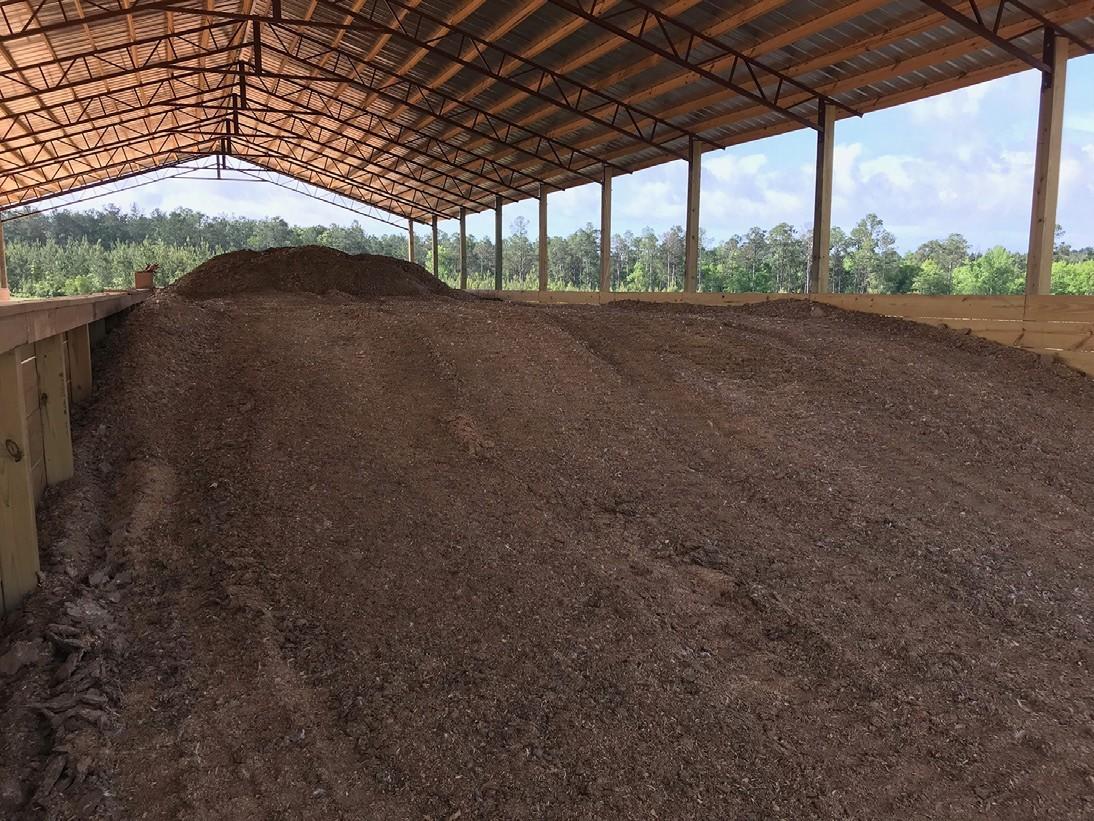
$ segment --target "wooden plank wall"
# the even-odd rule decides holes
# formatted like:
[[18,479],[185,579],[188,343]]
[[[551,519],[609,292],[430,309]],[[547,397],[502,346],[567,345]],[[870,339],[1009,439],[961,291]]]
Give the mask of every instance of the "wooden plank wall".
[[24,392],[24,400],[23,407],[26,420],[28,436],[28,451],[27,458],[30,465],[33,489],[36,502],[41,498],[46,486],[46,479],[44,453],[44,431],[40,400],[41,392],[37,372],[37,365],[34,344],[27,344],[16,349]]
[[[38,360],[34,344],[27,344],[17,347],[16,354],[21,372],[24,394],[24,405],[28,436],[32,483],[36,502],[40,500],[47,484],[45,465],[44,409],[41,402],[42,391],[38,371]],[[71,378],[66,367],[66,380],[70,403],[73,399]],[[67,350],[67,337],[64,343]]]
[[4,352],[26,343],[38,341],[75,328],[108,318],[150,297],[154,292],[150,290],[135,290],[75,297],[63,297],[29,300],[14,300],[0,304],[0,352]]
[[481,295],[516,301],[558,304],[599,304],[629,300],[652,302],[737,306],[782,299],[807,299],[845,309],[885,315],[969,332],[1001,344],[1055,356],[1079,370],[1094,375],[1094,296],[952,296],[841,294],[794,294],[646,292],[636,293],[615,292],[607,293],[567,291],[477,291]]
[[90,395],[92,384],[90,344],[102,337],[121,312],[150,296],[152,291],[131,291],[96,295],[39,300],[14,300],[0,304],[0,506],[0,613],[13,609],[35,585],[38,562],[35,510],[48,484],[57,484],[72,476],[73,464],[69,413],[72,401],[83,401]]

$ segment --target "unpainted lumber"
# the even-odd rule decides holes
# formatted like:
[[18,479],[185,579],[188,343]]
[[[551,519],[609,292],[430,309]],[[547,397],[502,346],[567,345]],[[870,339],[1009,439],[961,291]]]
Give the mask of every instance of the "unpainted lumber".
[[90,397],[92,386],[92,372],[89,325],[85,324],[71,329],[66,333],[67,345],[67,358],[70,394],[70,400],[75,404],[82,403]]
[[28,435],[21,364],[16,350],[0,353],[0,607],[6,612],[14,608],[35,585],[39,566],[35,511],[35,498],[31,481]]
[[35,355],[40,395],[40,412],[42,420],[45,467],[47,484],[54,485],[71,478],[74,472],[74,465],[66,381],[66,358],[62,335],[58,334],[35,343]]

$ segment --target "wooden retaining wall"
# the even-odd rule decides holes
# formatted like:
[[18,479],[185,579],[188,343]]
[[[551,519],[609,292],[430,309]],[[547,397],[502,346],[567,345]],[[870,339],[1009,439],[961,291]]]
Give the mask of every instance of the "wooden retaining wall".
[[782,299],[808,299],[846,309],[891,316],[970,332],[1001,344],[1052,355],[1081,371],[1094,375],[1094,296],[946,296],[847,294],[804,294],[616,292],[538,291],[475,291],[481,295],[516,301],[557,304],[600,304],[626,300],[732,306]]
[[151,294],[150,289],[42,300],[0,301],[0,614],[14,608],[37,583],[38,557],[35,509],[47,485],[58,484],[73,475],[73,456],[69,417],[70,404],[85,401],[92,389],[90,342],[105,335],[107,321]]

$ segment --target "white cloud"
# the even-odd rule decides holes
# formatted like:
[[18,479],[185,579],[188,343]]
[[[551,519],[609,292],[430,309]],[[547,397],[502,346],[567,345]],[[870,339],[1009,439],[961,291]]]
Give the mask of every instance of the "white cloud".
[[1069,129],[1085,133],[1094,133],[1094,111],[1072,112],[1065,109],[1065,115],[1064,124],[1065,130]]
[[904,155],[883,155],[860,163],[861,176],[864,182],[873,182],[877,178],[881,178],[890,188],[907,191],[912,189],[921,178],[915,167],[919,164],[916,158]]
[[719,181],[732,184],[744,177],[751,177],[759,174],[768,162],[767,156],[761,153],[757,153],[739,156],[724,151],[713,154],[704,158],[704,173],[708,173]]
[[739,154],[730,149],[708,155],[704,160],[704,187],[701,203],[701,221],[705,230],[716,237],[741,232],[754,225],[769,226],[781,222],[801,224],[811,216],[811,197],[813,170],[811,165],[794,165],[777,169],[768,154],[760,153]]
[[667,179],[668,176],[677,177],[670,172],[657,178],[647,179],[642,174],[619,178],[613,187],[613,219],[621,228],[615,229],[620,232],[630,226],[638,224],[655,226],[681,223],[685,220],[686,204],[686,180],[681,173],[679,179]]
[[[984,99],[995,89],[989,84],[981,84],[907,104],[907,112],[912,120],[921,124],[927,124],[939,122],[952,122],[956,120],[968,120],[979,115]],[[1005,78],[1003,82],[1010,78]]]

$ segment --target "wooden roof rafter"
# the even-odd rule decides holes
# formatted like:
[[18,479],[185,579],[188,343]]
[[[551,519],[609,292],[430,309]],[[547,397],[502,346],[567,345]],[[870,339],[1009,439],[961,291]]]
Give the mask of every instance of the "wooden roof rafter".
[[[361,187],[353,180],[348,179],[320,165],[313,165],[290,153],[272,155],[266,152],[262,147],[253,145],[245,139],[240,144],[246,150],[237,152],[233,155],[247,162],[287,176],[299,181],[362,203],[371,203],[376,199],[369,190]],[[411,218],[420,221],[430,220],[435,212],[421,212],[393,206],[386,208],[377,203],[378,208],[406,219]]]
[[[12,190],[19,194],[29,194],[27,201],[32,202],[94,185],[107,179],[114,180],[129,174],[160,167],[157,161],[169,156],[173,160],[190,159],[212,155],[221,138],[219,134],[185,142],[178,135],[170,135],[166,138],[149,137],[142,143],[133,142],[126,146],[100,153],[96,158],[94,166],[81,169],[70,168],[64,163],[58,164],[58,173],[41,179],[19,182],[19,175],[9,175],[7,179],[13,181]],[[60,190],[53,187],[59,182],[66,183]],[[137,152],[137,146],[149,145]],[[92,165],[85,161],[84,166]]]
[[[88,141],[87,145],[65,153],[50,153],[47,160],[40,159],[45,152],[39,148],[37,153],[29,162],[13,164],[7,159],[0,160],[0,175],[26,173],[49,168],[58,163],[69,163],[97,155],[109,149],[125,146],[150,139],[142,121],[140,126],[132,124],[111,123],[96,133],[96,139]],[[152,135],[159,136],[170,134],[192,134],[196,127],[224,122],[223,116],[194,113],[187,109],[166,110],[153,119]]]
[[[682,156],[692,141],[718,147],[814,124],[815,106],[822,101],[847,116],[1039,64],[1043,29],[1069,36],[1082,53],[1094,39],[1094,0],[981,0],[960,4],[944,0],[843,0],[802,4],[796,0],[522,0],[512,3],[457,0],[0,0],[0,176],[0,209],[184,156],[230,151],[367,204],[416,220],[490,208],[496,195],[511,200],[601,179],[604,168],[620,174]],[[137,162],[137,151],[155,152]]]
[[[588,120],[629,139],[644,143],[678,158],[686,156],[683,149],[668,148],[669,143],[696,136],[683,129],[588,85],[567,80],[557,72],[472,35],[455,26],[448,26],[446,32],[458,41],[444,57]],[[432,95],[441,94],[437,89],[425,89],[407,75],[369,65],[351,64],[362,57],[349,52],[345,45],[328,44],[316,36],[303,34],[302,29],[367,32],[401,38],[419,48],[439,50],[445,39],[421,40],[411,27],[398,24],[377,22],[373,19],[349,24],[311,19],[292,19],[242,13],[215,11],[209,12],[176,8],[176,13],[206,14],[227,19],[258,21],[282,43],[278,53],[292,52],[293,47],[284,40],[283,33],[290,32],[300,43],[311,45],[310,60],[317,70],[330,71],[331,62],[343,60],[339,68],[359,78],[367,72],[371,78],[383,73],[388,79],[375,90],[378,97],[385,90],[407,83],[414,85],[424,100],[426,90]],[[513,64],[520,65],[522,81],[515,80],[498,67]],[[265,35],[264,50],[270,52],[269,35]],[[473,51],[474,59],[463,58],[464,51]],[[385,0],[385,7],[399,0]],[[440,18],[428,18],[440,26]],[[323,0],[316,0],[322,5],[330,6]]]
[[[781,7],[788,0],[763,0],[735,8],[722,17],[708,24],[706,31],[710,36],[721,36]],[[784,34],[781,39],[803,37],[832,20],[842,21],[881,5],[885,0],[854,0],[839,9],[798,25],[788,35]],[[659,55],[652,53],[641,59],[627,61],[614,71],[601,76],[596,82],[608,85],[621,83],[641,74],[662,61]],[[579,69],[610,53],[613,46],[618,47],[621,38],[609,31],[594,47],[584,51],[566,64],[566,68]],[[670,82],[672,86],[666,91],[674,94],[694,80],[688,72],[675,72]],[[541,106],[525,118],[525,122],[542,123],[553,114],[549,107]],[[665,13],[679,13],[696,5],[696,0],[678,0],[665,9]],[[517,94],[501,100],[498,107],[503,108],[516,104]],[[641,21],[624,24],[629,33],[637,33]],[[715,60],[706,65],[712,70],[721,70],[725,68],[721,61]],[[558,128],[563,130],[576,126],[574,121],[562,123]],[[639,93],[634,99],[653,98],[654,96]],[[753,49],[754,55],[766,53],[766,49]],[[614,3],[605,3],[597,8],[610,8]],[[724,92],[719,90],[714,96],[724,97]]]
[[[337,87],[329,92],[285,75],[276,79],[279,88],[288,83],[294,96],[284,96],[285,103],[309,112],[316,117],[330,116],[333,120],[357,129],[369,136],[389,141],[380,150],[387,147],[408,149],[417,158],[423,157],[444,167],[463,170],[481,179],[484,185],[505,187],[517,196],[529,194],[524,188],[531,186],[530,190],[545,182],[544,178],[513,168],[483,152],[475,152],[458,143],[445,141],[378,116],[341,97],[334,97]],[[277,90],[270,90],[270,96],[276,98]],[[281,113],[275,107],[273,113]],[[267,79],[263,75],[257,79]]]
[[[339,129],[324,124],[320,118],[325,115],[315,109],[293,108],[273,108],[252,102],[245,108],[238,109],[239,116],[259,124],[285,129],[280,123],[267,121],[262,115],[278,114],[301,126],[297,133],[303,129],[321,131],[327,139],[320,144],[333,146],[339,142],[344,143],[338,150],[346,156],[350,173],[372,168],[395,175],[415,187],[424,187],[443,199],[448,190],[425,177],[426,172],[432,172],[435,179],[441,179],[465,205],[474,203],[475,194],[482,198],[493,197],[498,191],[494,188],[485,186],[474,180],[462,178],[460,167],[450,164],[447,171],[436,167],[441,163],[426,164],[411,157],[392,152],[384,154],[379,147],[366,144],[361,148],[358,140],[361,135],[371,136],[369,132],[350,122],[342,122]],[[272,99],[272,95],[262,95],[264,99]],[[527,194],[513,188],[519,194]],[[305,120],[308,115],[314,119]],[[226,104],[225,111],[231,110]]]
[[[302,137],[290,137],[282,135],[266,135],[247,132],[233,136],[231,156],[245,157],[240,148],[248,149],[260,156],[264,153],[280,161],[289,162],[298,167],[311,167],[335,182],[334,189],[350,192],[346,194],[352,199],[375,202],[381,209],[396,215],[418,219],[427,219],[443,214],[437,204],[423,205],[424,199],[412,200],[370,183],[358,177],[350,178],[343,174],[337,157],[323,152],[315,144]],[[445,201],[444,207],[453,208],[454,204]]]
[[283,141],[297,146],[317,156],[322,155],[331,158],[348,167],[348,173],[343,173],[344,177],[403,201],[410,207],[429,212],[432,207],[420,200],[440,202],[448,208],[474,206],[478,204],[470,196],[438,186],[430,186],[419,182],[415,178],[389,168],[362,163],[354,154],[347,138],[332,138],[322,139],[311,134],[302,134],[290,124],[269,123],[254,113],[240,110],[241,121],[246,121],[248,128],[232,134],[237,138]]
[[[565,141],[541,135],[504,116],[491,113],[474,104],[422,87],[410,78],[394,77],[374,68],[367,76],[359,72],[352,57],[334,49],[322,52],[333,55],[337,68],[327,68],[304,75],[277,75],[304,82],[326,81],[347,85],[391,103],[404,105],[407,109],[429,114],[437,120],[451,125],[464,132],[478,135],[493,143],[502,151],[526,155],[532,162],[553,165],[559,170],[584,177],[591,182],[600,178],[586,169],[603,167],[605,161],[590,151],[575,148]],[[309,53],[296,53],[267,45],[263,47],[287,56],[306,67],[315,55]],[[409,101],[414,91],[425,92],[416,104]],[[454,106],[446,113],[441,110],[447,105]],[[521,140],[529,142],[531,147],[522,147]],[[301,42],[310,42],[310,38],[301,37]],[[467,119],[458,120],[457,115]]]

